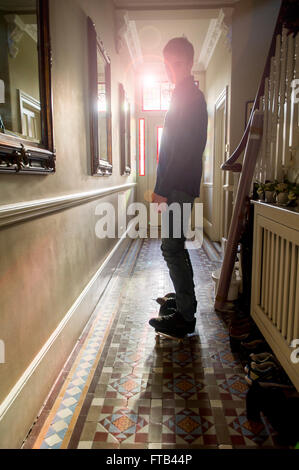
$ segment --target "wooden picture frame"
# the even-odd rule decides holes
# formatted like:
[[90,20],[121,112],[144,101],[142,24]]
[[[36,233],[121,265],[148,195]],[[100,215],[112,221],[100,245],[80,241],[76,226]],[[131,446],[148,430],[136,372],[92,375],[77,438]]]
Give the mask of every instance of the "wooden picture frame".
[[130,105],[123,86],[120,82],[119,87],[119,104],[120,126],[120,169],[121,175],[129,175],[131,172],[131,129],[130,131],[131,122]]
[[51,66],[51,53],[50,38],[49,15],[49,0],[37,0],[37,33],[40,100],[41,138],[41,142],[33,142],[19,136],[13,135],[13,132],[6,133],[5,130],[0,133],[0,173],[25,174],[47,174],[55,172],[55,156],[53,126],[52,103]]
[[[108,176],[112,174],[112,148],[111,115],[111,70],[110,59],[102,43],[97,34],[95,25],[89,16],[87,19],[88,48],[89,82],[89,105],[90,127],[91,163],[91,171],[93,176]],[[106,143],[105,145],[106,151],[103,159],[99,136],[100,130],[100,121],[103,111],[99,110],[99,85],[103,84],[98,77],[98,56],[104,61],[105,88],[106,102],[105,119],[106,127],[104,136],[102,136]]]

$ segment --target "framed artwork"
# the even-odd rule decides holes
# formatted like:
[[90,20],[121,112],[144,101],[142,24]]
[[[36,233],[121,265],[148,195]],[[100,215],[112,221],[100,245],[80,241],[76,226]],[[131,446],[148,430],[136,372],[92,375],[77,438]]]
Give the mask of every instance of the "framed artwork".
[[92,175],[99,176],[108,176],[112,174],[112,146],[111,123],[111,74],[110,59],[106,51],[102,42],[99,38],[96,31],[95,26],[90,17],[87,18],[88,39],[89,84],[89,106],[90,126],[91,148],[91,165]]
[[[21,5],[25,8],[15,10],[13,1],[10,10],[8,1],[4,10],[0,8],[0,106],[0,173],[25,174],[46,174],[55,172],[55,155],[53,131],[51,74],[51,55],[49,13],[49,0],[24,0]],[[18,82],[13,78],[18,75]]]

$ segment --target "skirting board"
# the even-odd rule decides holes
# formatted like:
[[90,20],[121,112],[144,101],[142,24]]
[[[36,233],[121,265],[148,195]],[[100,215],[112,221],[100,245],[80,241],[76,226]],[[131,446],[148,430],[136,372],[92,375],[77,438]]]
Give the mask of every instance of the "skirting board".
[[206,234],[207,234],[211,241],[212,239],[213,241],[213,227],[212,223],[205,218],[204,217],[203,222],[204,230]]
[[86,286],[41,350],[28,367],[5,399],[0,405],[0,449],[16,449],[20,448],[63,366],[73,349],[80,335],[89,319],[123,254],[130,245],[132,240],[126,236],[130,227],[130,223],[127,230],[119,240],[106,259]]

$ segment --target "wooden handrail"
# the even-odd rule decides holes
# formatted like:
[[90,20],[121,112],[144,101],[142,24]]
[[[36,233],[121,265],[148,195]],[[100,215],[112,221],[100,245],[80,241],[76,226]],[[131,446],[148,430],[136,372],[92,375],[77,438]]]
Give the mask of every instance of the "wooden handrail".
[[242,171],[242,164],[236,162],[244,150],[246,146],[248,139],[249,132],[251,120],[253,116],[254,111],[258,109],[260,97],[263,96],[265,88],[265,79],[270,75],[271,60],[274,55],[275,51],[276,43],[276,38],[282,31],[284,20],[284,14],[286,6],[289,2],[289,0],[282,0],[278,16],[269,51],[265,67],[255,99],[251,114],[247,124],[246,129],[244,133],[238,146],[226,162],[221,165],[221,169],[225,171],[240,172]]

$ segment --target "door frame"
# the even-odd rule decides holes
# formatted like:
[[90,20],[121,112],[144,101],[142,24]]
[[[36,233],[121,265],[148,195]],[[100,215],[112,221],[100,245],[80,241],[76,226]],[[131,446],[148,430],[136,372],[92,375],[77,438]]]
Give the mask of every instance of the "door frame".
[[[225,180],[225,173],[221,170],[221,166],[224,162],[226,157],[228,138],[228,86],[226,86],[219,95],[215,102],[214,109],[214,137],[213,180],[213,213],[212,217],[213,225],[213,234],[215,240],[221,241],[223,234],[225,203],[224,193],[226,189]],[[224,119],[223,128],[224,136],[222,133],[218,133],[218,129],[217,114],[221,108],[224,108]],[[219,144],[224,149],[221,155],[217,152]],[[221,137],[221,142],[216,140]]]

